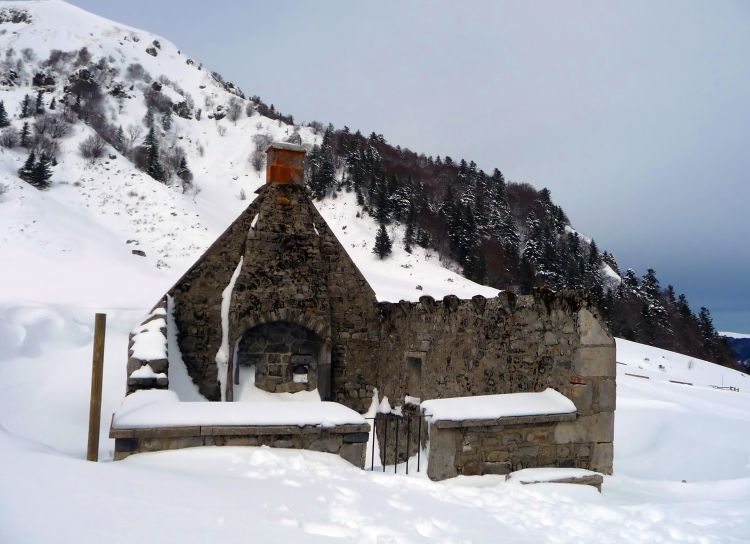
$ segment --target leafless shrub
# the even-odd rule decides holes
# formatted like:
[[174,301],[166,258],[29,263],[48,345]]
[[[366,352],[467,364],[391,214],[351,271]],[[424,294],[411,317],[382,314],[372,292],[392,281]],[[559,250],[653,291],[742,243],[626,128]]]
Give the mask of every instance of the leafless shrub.
[[18,145],[20,137],[18,130],[14,127],[10,126],[0,131],[0,145],[4,148],[12,148]]
[[70,124],[67,122],[62,114],[50,114],[49,113],[38,116],[35,120],[33,127],[35,134],[41,136],[48,136],[54,139],[60,138],[69,134],[71,130]]
[[127,133],[127,139],[128,147],[132,147],[138,139],[139,140],[143,132],[143,128],[142,125],[130,124],[127,128],[126,135]]
[[92,161],[103,156],[106,145],[105,140],[98,134],[91,135],[79,144],[79,151],[81,156]]
[[43,135],[36,135],[31,142],[30,149],[37,155],[44,155],[49,158],[53,158],[57,156],[60,148],[58,140],[53,140]]
[[5,193],[9,190],[9,188],[8,186],[4,184],[0,184],[0,198],[2,198]]
[[151,83],[152,79],[150,75],[140,63],[133,63],[128,66],[126,70],[126,78],[131,81],[137,81],[141,80],[147,83]]
[[254,148],[256,151],[260,151],[264,152],[265,150],[273,141],[271,134],[267,133],[257,134],[253,137]]
[[243,201],[247,199],[247,195],[244,189],[241,189],[239,194],[238,196],[239,200]]
[[299,128],[295,126],[295,129],[292,134],[288,136],[285,140],[285,142],[300,145],[302,144],[302,140],[301,136],[299,132]]
[[28,63],[32,62],[35,58],[35,54],[33,50],[33,49],[27,47],[21,50],[22,57],[24,61],[24,62]]
[[248,101],[245,108],[245,113],[247,117],[250,117],[256,113],[256,109],[254,104],[252,101]]
[[231,97],[228,104],[227,109],[227,116],[229,120],[236,124],[236,122],[240,117],[242,113],[242,104],[241,100],[236,97]]
[[179,146],[174,146],[171,148],[162,150],[160,158],[160,161],[165,172],[166,179],[169,179],[178,172],[181,163],[185,156],[184,150]]
[[226,135],[227,130],[226,126],[219,124],[217,124],[217,133],[222,137]]
[[262,151],[254,150],[250,156],[250,163],[256,172],[260,173],[265,165],[266,155]]

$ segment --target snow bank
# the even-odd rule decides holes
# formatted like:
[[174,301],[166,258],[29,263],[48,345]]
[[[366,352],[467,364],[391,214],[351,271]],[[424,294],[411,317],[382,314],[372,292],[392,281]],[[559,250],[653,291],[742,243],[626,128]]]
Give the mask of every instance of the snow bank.
[[547,467],[543,468],[534,468],[524,469],[513,472],[508,475],[507,479],[513,481],[524,483],[541,482],[549,482],[557,480],[573,478],[580,478],[599,475],[599,473],[585,469],[573,468],[564,468]]
[[433,421],[446,420],[454,421],[470,419],[495,419],[503,417],[575,413],[576,409],[572,401],[553,389],[547,387],[546,391],[533,393],[518,393],[437,399],[428,400],[421,403],[426,415],[431,416]]
[[176,392],[163,390],[141,390],[127,396],[118,410],[114,413],[113,428],[131,428],[197,426],[265,426],[284,425],[332,427],[338,425],[366,423],[363,417],[353,410],[335,402],[297,402],[291,403],[269,402],[238,403],[228,402],[180,402]]

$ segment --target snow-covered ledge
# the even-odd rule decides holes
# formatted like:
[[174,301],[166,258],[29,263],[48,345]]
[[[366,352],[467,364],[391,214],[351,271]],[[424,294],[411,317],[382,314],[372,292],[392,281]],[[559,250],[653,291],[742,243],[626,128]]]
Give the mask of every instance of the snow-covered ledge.
[[167,315],[167,301],[165,296],[151,311],[130,333],[129,342],[129,357],[127,367],[127,389],[128,393],[141,389],[159,388],[164,389],[168,387]]
[[549,388],[541,392],[518,393],[425,400],[421,405],[429,425],[429,457],[427,473],[432,480],[440,480],[460,475],[505,474],[524,468],[552,466],[574,468],[588,465],[594,445],[590,443],[564,443],[559,440],[556,431],[557,427],[577,419],[576,407],[572,401],[555,390]]
[[530,392],[435,399],[422,402],[421,407],[432,424],[444,428],[482,426],[498,424],[509,425],[573,420],[576,416],[576,408],[572,401],[555,390],[548,388],[541,392]]
[[360,468],[364,467],[365,453],[370,427],[361,415],[345,406],[334,402],[181,402],[174,391],[152,389],[137,391],[127,396],[113,416],[109,437],[115,439],[115,461],[136,453],[201,446],[265,446],[285,448],[307,449],[337,454]]

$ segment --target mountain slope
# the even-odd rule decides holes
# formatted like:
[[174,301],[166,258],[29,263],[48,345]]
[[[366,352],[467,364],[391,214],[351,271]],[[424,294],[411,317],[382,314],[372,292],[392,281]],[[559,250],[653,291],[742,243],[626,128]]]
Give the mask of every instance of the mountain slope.
[[[0,198],[0,241],[3,253],[18,265],[0,270],[2,299],[87,304],[138,304],[147,307],[204,250],[247,204],[262,181],[263,168],[255,169],[249,160],[259,141],[282,140],[294,135],[311,146],[317,138],[311,128],[291,125],[256,113],[267,109],[263,103],[243,99],[239,90],[180,53],[175,46],[163,38],[97,17],[63,2],[9,2],[1,9],[26,14],[23,22],[1,24],[0,49],[6,51],[0,95],[11,120],[11,128],[20,132],[25,121],[33,128],[41,118],[69,114],[68,134],[55,139],[57,164],[50,189],[40,192],[18,178],[17,172],[30,151],[22,146],[0,147],[0,183],[9,188]],[[444,268],[434,252],[422,251],[409,255],[397,249],[388,266],[371,256],[376,227],[368,217],[358,221],[355,207],[346,196],[320,205],[321,211],[362,269],[374,268],[370,280],[381,298],[393,298],[393,275],[384,268],[399,269],[413,299],[425,293],[440,297],[453,292],[462,297],[482,293],[492,296],[496,290],[477,285]],[[181,148],[194,178],[188,188],[174,175],[164,183],[157,182],[133,164],[133,155],[146,134],[144,120],[151,104],[193,104],[189,120],[173,112],[170,128],[164,130],[158,110],[155,125],[162,151]],[[130,127],[142,127],[136,141],[119,149],[109,144],[102,158],[91,161],[80,156],[79,143],[108,127],[122,127],[127,136]],[[89,74],[85,80],[99,91],[99,103],[90,106],[102,116],[86,123],[79,120],[88,107],[85,96],[78,107],[76,89],[84,69]],[[46,113],[20,118],[24,95],[34,100],[40,90]],[[235,122],[224,116],[235,100],[243,110]],[[33,86],[36,73],[53,79],[55,84]],[[55,111],[48,109],[53,97],[58,105]],[[145,258],[131,253],[133,249],[145,252]],[[398,229],[392,227],[392,236],[399,237]]]
[[[307,183],[321,211],[383,300],[415,299],[422,295],[491,295],[501,288],[524,292],[534,286],[588,290],[615,334],[721,362],[729,359],[724,342],[716,335],[707,310],[696,317],[683,298],[661,287],[652,270],[639,279],[631,270],[621,273],[614,257],[572,228],[564,211],[554,203],[548,190],[506,181],[498,169],[487,175],[471,161],[426,156],[388,144],[381,135],[364,136],[315,123],[300,127],[255,96],[248,100],[239,88],[181,53],[177,47],[161,37],[103,19],[58,0],[4,3],[0,11],[0,95],[10,126],[0,129],[0,184],[7,188],[0,198],[1,249],[19,264],[0,271],[0,282],[6,286],[8,299],[90,303],[109,300],[114,290],[125,301],[147,305],[197,257],[239,213],[262,182],[264,146],[271,140],[299,141],[309,148]],[[36,190],[28,172],[19,177],[27,161],[41,163],[41,157],[56,161],[47,190]],[[395,242],[392,256],[380,261],[371,252],[381,222]],[[65,287],[85,283],[85,294]]]

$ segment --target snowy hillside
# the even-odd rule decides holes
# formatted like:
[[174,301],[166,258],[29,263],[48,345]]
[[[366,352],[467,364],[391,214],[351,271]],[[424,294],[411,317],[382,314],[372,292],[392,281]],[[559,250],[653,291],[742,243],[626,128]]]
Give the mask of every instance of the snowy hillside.
[[[1,8],[21,10],[31,21],[1,24],[0,47],[17,76],[13,83],[0,86],[0,95],[13,127],[20,132],[25,121],[34,126],[35,117],[19,118],[25,94],[34,99],[40,89],[47,108],[54,97],[58,108],[45,114],[59,115],[69,78],[80,70],[79,51],[85,47],[92,59],[85,66],[105,64],[97,80],[105,93],[102,108],[111,127],[141,127],[138,145],[145,135],[143,121],[148,109],[144,97],[158,80],[162,88],[159,92],[174,104],[182,100],[195,105],[192,119],[173,116],[169,130],[157,125],[162,149],[177,146],[183,150],[195,179],[186,192],[176,177],[159,184],[110,145],[103,158],[91,161],[80,156],[78,145],[94,133],[91,127],[81,122],[71,123],[68,135],[55,139],[59,164],[54,168],[50,190],[39,191],[19,179],[17,173],[29,152],[22,147],[0,148],[0,184],[9,188],[0,198],[0,251],[11,260],[25,265],[0,269],[1,300],[99,304],[112,302],[111,292],[118,292],[117,304],[149,306],[197,257],[248,204],[264,180],[249,160],[258,135],[266,140],[283,140],[296,133],[308,146],[317,140],[311,129],[244,112],[250,102],[231,93],[212,74],[165,39],[100,18],[61,1],[42,2],[7,2]],[[470,296],[479,293],[494,294],[497,290],[481,287],[442,267],[437,258],[421,250],[411,255],[399,250],[387,264],[377,263],[372,251],[376,225],[370,218],[356,219],[356,204],[347,196],[322,202],[321,211],[382,298],[393,299],[394,263],[400,270],[398,284],[409,284],[408,296],[416,300],[421,294]],[[227,117],[215,120],[234,101],[240,101],[243,112],[234,123]],[[39,88],[28,85],[38,72],[54,78],[56,84]],[[70,53],[72,59],[51,63],[53,49]],[[111,95],[115,88],[126,88],[126,97]],[[401,228],[392,225],[392,234],[398,239]],[[145,257],[131,253],[135,249],[145,252]],[[200,120],[195,118],[198,108],[203,110]]]
[[[297,127],[257,114],[217,120],[215,113],[225,111],[237,92],[163,38],[91,15],[65,2],[4,2],[0,11],[0,64],[18,74],[14,82],[0,82],[0,97],[16,131],[32,119],[18,117],[24,96],[37,97],[30,81],[39,70],[56,80],[42,89],[46,107],[54,96],[59,105],[82,48],[86,46],[93,66],[105,58],[103,109],[111,126],[142,125],[147,109],[142,95],[157,81],[173,103],[189,98],[202,119],[174,116],[170,129],[159,128],[163,148],[182,147],[195,179],[186,191],[174,175],[166,185],[153,180],[111,145],[96,162],[81,157],[77,146],[94,132],[83,122],[71,123],[69,133],[56,139],[59,151],[50,189],[41,192],[16,176],[29,151],[17,146],[0,148],[0,222],[0,423],[0,543],[77,542],[287,542],[321,542],[333,540],[380,543],[433,542],[607,543],[630,542],[746,543],[750,534],[750,376],[704,361],[618,339],[615,476],[606,477],[602,495],[589,487],[556,484],[522,485],[490,476],[433,483],[421,474],[408,476],[359,471],[336,457],[313,452],[254,448],[207,448],[139,455],[112,464],[113,442],[107,438],[111,415],[124,397],[128,333],[148,309],[251,200],[263,180],[249,160],[258,134],[282,141],[296,133],[309,146],[319,137],[308,127]],[[371,253],[377,222],[361,213],[353,194],[344,192],[315,204],[382,300],[415,299],[422,295],[491,296],[498,291],[466,280],[430,251],[417,247],[411,255],[402,250],[403,227],[390,226],[395,253],[382,262]],[[94,311],[108,313],[99,464],[85,462]],[[52,50],[75,53],[59,63],[46,64]],[[23,21],[7,22],[9,10],[28,14]],[[120,82],[129,98],[109,93]],[[130,76],[136,63],[149,76]]]

